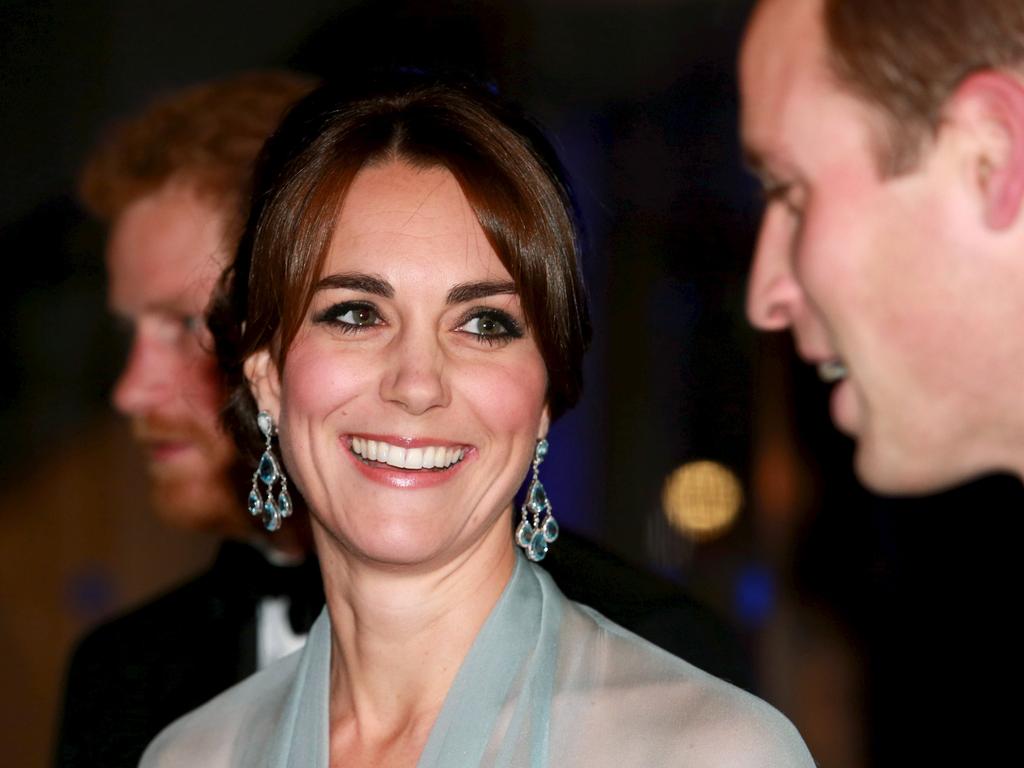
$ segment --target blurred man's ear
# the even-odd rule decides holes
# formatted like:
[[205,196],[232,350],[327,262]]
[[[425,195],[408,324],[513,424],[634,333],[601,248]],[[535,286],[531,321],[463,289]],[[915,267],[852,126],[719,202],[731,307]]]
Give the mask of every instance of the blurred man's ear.
[[987,70],[968,77],[952,96],[945,117],[961,131],[966,143],[969,180],[979,195],[986,225],[997,230],[1009,228],[1023,215],[1021,210],[1024,197],[1024,80],[1006,72]]
[[280,409],[280,378],[277,366],[269,350],[264,349],[255,353],[245,360],[244,367],[244,372],[259,409],[269,412],[275,423],[279,423]]

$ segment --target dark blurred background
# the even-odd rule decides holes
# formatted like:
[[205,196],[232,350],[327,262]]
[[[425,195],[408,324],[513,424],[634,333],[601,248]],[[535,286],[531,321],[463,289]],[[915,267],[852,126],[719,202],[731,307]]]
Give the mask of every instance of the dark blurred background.
[[739,161],[734,58],[749,3],[744,0],[507,0],[489,3],[313,0],[140,3],[129,0],[0,0],[0,244],[5,292],[0,312],[0,490],[0,732],[7,765],[42,766],[49,761],[65,655],[81,631],[182,578],[210,556],[212,542],[162,530],[147,510],[141,467],[106,399],[124,348],[104,312],[102,235],[73,202],[75,172],[105,125],[166,90],[244,69],[287,66],[331,77],[374,63],[467,69],[496,84],[546,126],[570,171],[589,240],[585,267],[596,328],[584,402],[556,426],[544,477],[560,521],[641,567],[664,574],[719,612],[736,630],[754,661],[758,691],[796,721],[821,766],[900,765],[934,724],[933,711],[962,707],[999,722],[997,701],[958,699],[960,676],[989,676],[995,689],[1015,690],[1020,677],[1006,661],[1016,646],[1017,565],[1024,497],[1018,481],[996,477],[928,500],[883,500],[866,493],[850,475],[850,444],[827,423],[827,392],[782,338],[756,337],[742,316],[745,275],[761,203]]

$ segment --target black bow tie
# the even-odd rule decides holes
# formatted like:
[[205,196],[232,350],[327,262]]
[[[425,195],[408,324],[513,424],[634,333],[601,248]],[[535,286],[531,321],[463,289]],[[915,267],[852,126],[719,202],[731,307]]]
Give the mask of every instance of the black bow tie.
[[218,566],[222,566],[236,585],[254,601],[267,597],[287,597],[289,621],[294,632],[298,634],[306,634],[324,606],[324,596],[317,558],[311,554],[301,564],[281,566],[272,564],[264,555],[253,547],[232,542],[225,544],[218,559]]

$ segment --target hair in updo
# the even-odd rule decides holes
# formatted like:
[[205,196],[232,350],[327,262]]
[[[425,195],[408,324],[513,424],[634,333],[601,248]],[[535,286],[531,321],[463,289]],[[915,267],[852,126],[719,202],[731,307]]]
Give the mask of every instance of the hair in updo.
[[579,266],[580,244],[572,200],[553,149],[534,124],[493,94],[466,82],[440,82],[409,73],[370,80],[357,87],[324,86],[296,105],[263,149],[256,167],[249,217],[241,237],[236,260],[223,275],[209,318],[229,395],[223,419],[244,452],[254,456],[263,439],[255,427],[256,405],[242,371],[245,360],[261,349],[270,349],[281,371],[292,340],[308,310],[348,188],[362,167],[396,159],[419,168],[445,167],[457,180],[493,249],[513,279],[529,325],[545,363],[548,377],[547,403],[553,419],[576,403],[582,388],[582,358],[590,340],[590,325]]

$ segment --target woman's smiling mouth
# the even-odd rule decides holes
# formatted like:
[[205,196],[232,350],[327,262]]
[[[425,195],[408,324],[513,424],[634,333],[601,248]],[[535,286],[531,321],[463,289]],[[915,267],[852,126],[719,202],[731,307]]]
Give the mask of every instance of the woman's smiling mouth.
[[[402,446],[380,439],[374,439],[358,436],[352,436],[350,442],[350,451],[364,463],[371,466],[387,465],[399,470],[444,470],[462,461],[468,450],[466,446],[448,446],[437,444],[426,444]],[[414,441],[420,443],[425,441]]]

